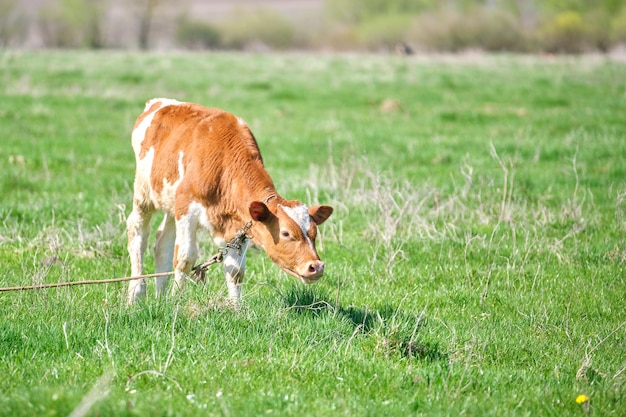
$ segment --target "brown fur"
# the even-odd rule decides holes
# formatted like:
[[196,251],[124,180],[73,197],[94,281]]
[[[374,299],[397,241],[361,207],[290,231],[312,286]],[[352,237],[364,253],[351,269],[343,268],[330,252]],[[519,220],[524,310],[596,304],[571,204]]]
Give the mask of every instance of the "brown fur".
[[[235,116],[220,109],[208,108],[192,103],[180,103],[159,108],[164,103],[154,99],[145,112],[139,116],[135,125],[136,130],[151,112],[156,111],[137,152],[138,163],[153,149],[154,153],[150,178],[149,190],[135,187],[135,203],[138,213],[150,213],[157,207],[171,214],[177,221],[188,214],[192,202],[201,204],[212,228],[214,237],[229,240],[252,218],[257,221],[249,234],[253,241],[264,248],[271,259],[283,269],[305,281],[318,279],[323,271],[323,264],[320,260],[314,245],[317,234],[317,225],[325,221],[332,213],[332,206],[315,206],[308,209],[310,224],[305,237],[300,225],[281,208],[303,206],[299,201],[285,199],[278,194],[270,177],[265,168],[256,140],[246,124]],[[165,182],[170,187],[179,180],[172,206],[164,204]],[[173,265],[181,269],[189,269],[188,259],[179,259],[180,251],[178,242],[175,247]]]
[[[184,178],[178,189],[174,214],[176,219],[187,213],[188,206],[193,201],[200,202],[209,209],[209,217],[219,235],[234,235],[235,230],[231,226],[233,220],[241,222],[247,214],[238,210],[237,203],[245,201],[262,200],[276,193],[272,180],[264,169],[263,162],[255,139],[246,125],[240,123],[236,117],[219,109],[210,109],[194,104],[185,104],[176,106],[167,106],[158,111],[146,133],[139,158],[143,158],[149,149],[154,147],[155,151],[151,183],[152,188],[157,194],[163,190],[163,178],[169,183],[174,183],[179,178],[178,167],[179,152],[183,151]],[[144,114],[137,120],[143,120]]]

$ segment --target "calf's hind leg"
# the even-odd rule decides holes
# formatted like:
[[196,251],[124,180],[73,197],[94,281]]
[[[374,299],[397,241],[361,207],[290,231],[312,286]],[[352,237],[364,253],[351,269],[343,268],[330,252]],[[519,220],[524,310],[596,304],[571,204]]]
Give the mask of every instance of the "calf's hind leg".
[[[147,246],[150,229],[150,220],[152,216],[152,211],[145,211],[135,204],[132,211],[127,219],[128,249],[131,265],[131,276],[138,276],[143,274],[143,266],[144,254]],[[140,298],[145,296],[146,290],[146,284],[144,279],[138,279],[129,281],[128,294],[128,303],[132,304]]]
[[[155,246],[155,262],[156,272],[159,273],[172,271],[173,267],[173,261],[175,242],[176,237],[175,220],[173,216],[166,213],[164,218],[157,231]],[[164,295],[170,278],[170,276],[156,277],[156,292],[157,296]]]

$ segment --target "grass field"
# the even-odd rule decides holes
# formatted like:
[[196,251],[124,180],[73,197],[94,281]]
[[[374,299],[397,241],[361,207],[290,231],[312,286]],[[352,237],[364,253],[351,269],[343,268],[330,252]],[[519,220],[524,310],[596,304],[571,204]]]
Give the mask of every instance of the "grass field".
[[[242,307],[237,311],[227,306],[225,281],[218,267],[210,272],[206,285],[190,285],[184,296],[125,307],[125,283],[0,294],[0,415],[29,416],[77,415],[250,416],[412,416],[626,416],[626,64],[597,57],[557,58],[502,56],[405,58],[384,56],[267,55],[97,52],[0,52],[0,286],[119,277],[129,275],[124,224],[131,203],[134,159],[130,145],[130,128],[149,97],[164,96],[224,108],[246,119],[256,134],[269,172],[283,196],[334,205],[336,213],[322,226],[318,248],[328,267],[321,282],[307,288],[285,275],[259,250],[250,250]],[[216,252],[204,237],[202,260]],[[582,393],[590,401],[580,406],[575,400]],[[150,253],[146,271],[154,271]]]

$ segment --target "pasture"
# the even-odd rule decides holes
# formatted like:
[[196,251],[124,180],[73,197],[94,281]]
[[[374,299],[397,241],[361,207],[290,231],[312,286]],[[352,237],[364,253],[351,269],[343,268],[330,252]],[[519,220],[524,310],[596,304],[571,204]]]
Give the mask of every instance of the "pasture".
[[[245,119],[256,136],[269,172],[282,196],[334,205],[335,213],[320,229],[318,248],[327,268],[320,282],[308,288],[282,272],[258,249],[250,248],[241,309],[229,308],[221,266],[210,270],[206,284],[190,284],[183,296],[156,301],[153,282],[148,284],[148,300],[130,308],[125,305],[126,283],[0,294],[0,415],[25,416],[81,415],[238,416],[261,415],[301,416],[342,415],[381,416],[626,415],[626,64],[599,57],[464,56],[404,57],[353,55],[1,51],[0,57],[0,287],[128,276],[125,223],[131,205],[134,162],[129,133],[147,98],[162,96],[223,108]],[[200,259],[205,260],[216,250],[205,236]],[[574,400],[583,393],[591,400],[581,405]],[[146,269],[153,272],[152,253],[148,252]]]

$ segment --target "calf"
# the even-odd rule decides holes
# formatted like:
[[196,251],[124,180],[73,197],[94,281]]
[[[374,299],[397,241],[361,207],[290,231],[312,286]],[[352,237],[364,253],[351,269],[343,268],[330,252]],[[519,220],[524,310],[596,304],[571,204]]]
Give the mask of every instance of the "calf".
[[[158,98],[148,101],[143,112],[136,121],[132,134],[132,144],[136,158],[136,172],[134,186],[133,208],[127,220],[128,246],[133,277],[143,273],[143,258],[150,230],[150,221],[154,211],[161,210],[166,214],[157,231],[155,247],[156,272],[174,271],[175,282],[172,292],[183,289],[185,280],[197,258],[196,230],[201,227],[209,231],[218,245],[224,248],[224,270],[230,298],[237,299],[241,296],[241,284],[244,277],[247,237],[240,250],[223,246],[229,241],[251,220],[253,224],[247,234],[252,241],[263,248],[270,258],[282,269],[307,284],[315,282],[323,275],[324,265],[317,253],[315,245],[317,226],[322,223],[332,214],[333,208],[325,205],[308,207],[296,200],[286,200],[278,194],[270,177],[265,169],[255,138],[244,121],[225,111],[170,99]],[[133,280],[129,285],[128,302],[132,303],[146,294],[145,280]],[[169,276],[157,278],[157,296],[165,292],[169,280]]]

